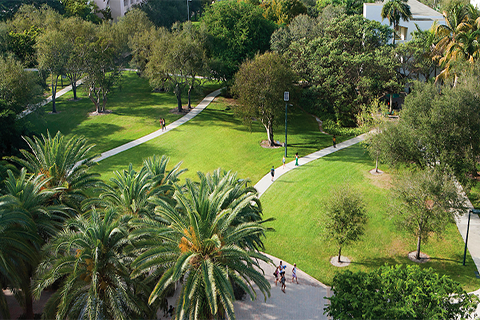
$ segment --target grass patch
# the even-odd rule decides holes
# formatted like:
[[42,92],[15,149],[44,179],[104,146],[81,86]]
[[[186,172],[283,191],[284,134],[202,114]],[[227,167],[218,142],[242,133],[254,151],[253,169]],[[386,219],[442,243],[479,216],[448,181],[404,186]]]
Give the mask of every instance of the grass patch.
[[[167,125],[182,117],[169,111],[177,107],[176,97],[171,93],[154,93],[148,84],[148,80],[138,77],[135,72],[124,72],[119,84],[109,97],[106,108],[113,111],[112,113],[98,116],[89,116],[89,112],[94,112],[94,106],[88,97],[84,87],[80,86],[77,91],[77,96],[82,99],[78,101],[71,101],[74,95],[71,91],[56,100],[57,114],[49,114],[52,108],[51,102],[42,108],[44,112],[35,113],[28,116],[28,120],[34,124],[32,130],[39,134],[45,134],[48,129],[52,135],[59,131],[68,136],[75,134],[84,136],[92,143],[96,144],[95,151],[101,153],[136,139],[159,129],[159,118],[165,118]],[[201,90],[193,95],[192,104],[196,105],[204,98],[205,92]],[[221,83],[207,83],[204,89],[210,92],[220,87]],[[183,104],[187,104],[186,95],[182,100]]]
[[[355,145],[300,167],[282,176],[261,197],[265,218],[276,217],[275,221],[269,224],[276,232],[269,233],[265,241],[266,252],[297,266],[323,283],[330,285],[335,273],[343,270],[360,271],[370,271],[386,264],[414,264],[407,257],[408,252],[416,250],[416,239],[410,235],[396,229],[388,213],[388,208],[393,199],[389,186],[388,174],[380,176],[372,176],[367,172],[375,166],[361,145]],[[363,240],[355,244],[342,249],[342,255],[349,257],[353,261],[348,267],[336,268],[330,264],[330,257],[338,255],[338,248],[322,237],[322,220],[325,208],[324,204],[329,196],[330,190],[343,182],[348,182],[361,192],[367,205],[369,220]],[[469,292],[480,288],[480,280],[475,278],[476,267],[469,254],[467,258],[467,267],[462,266],[464,244],[455,224],[450,224],[442,240],[435,236],[426,244],[422,245],[422,250],[432,258],[420,267],[431,267],[441,274],[445,274],[457,281]]]
[[[187,123],[155,139],[102,161],[96,169],[106,179],[113,177],[112,171],[127,168],[128,163],[132,163],[135,168],[139,168],[144,158],[148,157],[154,154],[164,154],[170,157],[170,165],[183,161],[182,167],[190,170],[181,176],[185,178],[196,178],[196,171],[209,172],[219,167],[228,170],[237,171],[240,178],[249,178],[254,184],[264,175],[268,173],[271,166],[280,166],[284,152],[283,148],[270,149],[261,147],[261,141],[266,139],[266,132],[262,124],[258,121],[253,122],[251,130],[236,117],[232,105],[232,100],[219,97],[212,102],[202,113]],[[291,108],[289,112],[288,140],[289,144],[287,161],[292,161],[296,152],[301,156],[311,153],[331,145],[331,137],[320,132],[316,120],[299,109]],[[284,141],[283,126],[275,131],[275,140]],[[339,141],[344,140],[349,137],[339,137]]]

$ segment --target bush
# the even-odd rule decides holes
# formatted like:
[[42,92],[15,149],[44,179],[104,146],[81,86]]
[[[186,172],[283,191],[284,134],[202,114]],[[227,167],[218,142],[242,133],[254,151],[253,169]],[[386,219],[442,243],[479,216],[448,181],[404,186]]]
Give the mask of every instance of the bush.
[[366,128],[356,127],[342,127],[330,119],[325,119],[327,120],[323,120],[323,122],[322,126],[324,131],[332,135],[343,136],[356,136],[366,132],[367,130]]

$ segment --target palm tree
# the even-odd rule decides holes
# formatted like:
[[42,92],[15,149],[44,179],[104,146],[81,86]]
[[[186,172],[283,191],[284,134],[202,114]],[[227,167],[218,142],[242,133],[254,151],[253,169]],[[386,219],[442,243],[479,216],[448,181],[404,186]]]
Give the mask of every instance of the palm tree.
[[[0,284],[2,288],[10,287],[11,288],[18,288],[22,280],[18,271],[18,266],[26,264],[34,265],[38,259],[37,251],[33,244],[39,241],[38,237],[31,231],[35,229],[34,221],[26,214],[19,210],[12,210],[15,206],[16,202],[15,198],[9,195],[0,196]],[[0,291],[0,314],[4,320],[10,318],[8,306],[2,289]]]
[[[147,273],[157,276],[159,269],[163,274],[150,294],[149,303],[154,302],[161,296],[162,292],[172,284],[183,279],[183,285],[176,310],[176,318],[181,319],[190,319],[235,318],[233,306],[234,296],[232,282],[249,294],[252,300],[257,296],[252,287],[252,281],[256,284],[265,297],[269,296],[270,285],[261,271],[259,261],[271,262],[269,258],[248,246],[248,239],[259,238],[264,235],[266,228],[257,221],[242,222],[244,215],[250,216],[244,211],[257,201],[256,193],[250,192],[237,199],[231,198],[238,184],[225,182],[233,176],[227,173],[216,183],[216,177],[206,177],[200,174],[201,182],[195,183],[187,179],[185,188],[177,187],[173,197],[177,204],[175,206],[161,199],[151,199],[156,206],[155,212],[163,222],[153,221],[146,225],[137,224],[138,229],[134,230],[131,236],[134,246],[138,248],[139,256],[132,264],[134,277]],[[262,245],[261,241],[257,241],[258,246]]]
[[20,304],[25,306],[25,314],[27,318],[33,318],[33,302],[31,288],[31,278],[39,260],[39,253],[41,245],[46,242],[62,228],[64,222],[68,217],[67,210],[68,208],[62,205],[48,205],[52,196],[59,192],[59,188],[50,189],[45,186],[50,182],[41,175],[27,177],[26,169],[22,168],[18,177],[15,177],[11,170],[7,171],[8,176],[4,182],[7,194],[1,198],[9,200],[2,204],[2,208],[8,212],[21,214],[32,221],[32,227],[28,228],[23,234],[31,247],[29,250],[24,252],[25,257],[29,257],[29,259],[21,259],[15,261],[15,267],[14,271],[17,275],[17,282],[14,282],[21,290],[17,296],[24,302]]
[[[448,78],[451,74],[453,63],[458,60],[459,55],[457,45],[458,47],[458,37],[459,35],[472,29],[472,25],[470,23],[468,7],[462,4],[456,3],[448,12],[444,10],[443,15],[445,19],[445,24],[437,25],[435,32],[440,39],[436,45],[436,50],[441,54],[434,56],[434,59],[439,59],[439,64],[444,68],[440,74],[436,77],[436,81]],[[454,73],[455,79],[454,83],[457,83],[457,75]]]
[[173,184],[179,180],[179,175],[186,170],[179,170],[180,162],[172,170],[168,171],[167,166],[169,158],[165,156],[159,157],[155,155],[144,160],[143,166],[139,172],[134,170],[131,163],[128,169],[120,172],[115,172],[115,177],[110,179],[114,186],[103,184],[102,191],[98,199],[93,199],[87,200],[84,204],[84,208],[93,204],[102,205],[107,205],[119,208],[123,213],[139,216],[149,215],[153,212],[154,206],[147,201],[151,197],[160,197],[168,201],[172,197],[174,190]]
[[128,243],[128,217],[119,216],[115,210],[110,208],[103,215],[93,209],[89,214],[82,215],[68,221],[64,230],[43,248],[44,261],[38,266],[34,288],[34,293],[38,297],[44,289],[57,281],[61,281],[60,288],[50,299],[45,307],[44,316],[48,318],[63,319],[117,319],[150,318],[155,310],[148,307],[145,299],[141,299],[141,284],[135,284],[130,278],[130,273],[128,256],[124,255],[124,250]]
[[394,33],[393,40],[393,44],[395,44],[395,37],[397,26],[401,19],[405,21],[409,21],[412,17],[411,10],[410,12],[410,7],[407,3],[407,0],[389,0],[384,4],[382,8],[381,15],[382,19],[388,18],[391,27],[393,24]]
[[24,137],[31,151],[20,150],[25,159],[10,157],[9,159],[26,168],[31,173],[38,175],[42,175],[44,179],[48,179],[47,187],[53,188],[58,187],[63,188],[56,195],[59,201],[65,203],[71,207],[78,209],[81,201],[87,197],[86,190],[91,187],[98,185],[99,181],[99,174],[87,172],[89,168],[95,164],[93,160],[97,155],[91,154],[91,150],[95,145],[89,144],[85,138],[76,136],[68,139],[59,132],[53,138],[48,131],[47,136],[41,135],[41,139],[37,137],[32,138]]

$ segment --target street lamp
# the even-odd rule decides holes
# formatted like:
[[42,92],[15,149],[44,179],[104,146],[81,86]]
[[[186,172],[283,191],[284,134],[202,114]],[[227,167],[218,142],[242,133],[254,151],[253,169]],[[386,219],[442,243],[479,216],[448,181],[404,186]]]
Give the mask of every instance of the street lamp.
[[469,231],[470,221],[470,214],[472,213],[476,214],[480,214],[480,209],[471,209],[470,208],[468,217],[467,230],[465,240],[464,256],[463,259],[463,266],[465,266],[466,259],[467,247]]
[[285,105],[285,158],[287,158],[287,113],[289,97],[289,93],[290,92],[286,91],[284,93],[284,100],[286,104]]

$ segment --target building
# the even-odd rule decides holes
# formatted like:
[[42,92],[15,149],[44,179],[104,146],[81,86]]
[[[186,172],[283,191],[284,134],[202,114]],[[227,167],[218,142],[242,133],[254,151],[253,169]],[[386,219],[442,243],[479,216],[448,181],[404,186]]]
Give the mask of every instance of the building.
[[[409,21],[400,20],[395,36],[395,42],[409,41],[412,37],[412,32],[416,31],[416,24],[422,30],[429,30],[435,21],[439,24],[445,24],[445,20],[442,14],[416,0],[408,0],[407,4],[410,6],[412,17]],[[377,21],[385,25],[390,25],[388,19],[382,19],[381,14],[382,8],[385,2],[378,2],[374,3],[363,3],[363,16],[367,19]]]
[[97,5],[100,10],[104,10],[105,8],[110,7],[111,12],[112,16],[113,19],[117,19],[119,17],[124,16],[127,11],[134,5],[142,2],[144,0],[94,0],[95,4]]

